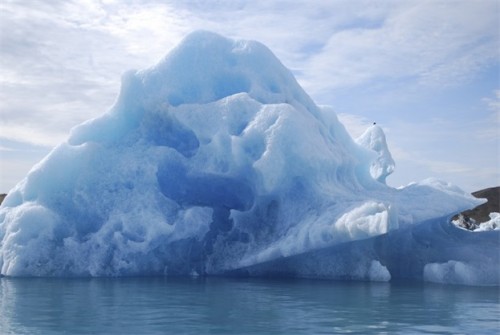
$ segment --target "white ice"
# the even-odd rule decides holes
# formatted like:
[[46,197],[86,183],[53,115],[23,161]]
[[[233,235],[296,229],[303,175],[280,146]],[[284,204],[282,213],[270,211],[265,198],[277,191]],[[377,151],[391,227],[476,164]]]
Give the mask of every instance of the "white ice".
[[372,161],[370,168],[370,172],[373,178],[385,184],[387,176],[388,176],[394,171],[395,163],[388,148],[385,135],[382,129],[374,123],[374,125],[368,128],[360,137],[355,140],[360,145],[377,153],[377,157]]
[[478,228],[473,231],[475,232],[487,231],[492,230],[500,230],[500,213],[494,212],[493,212],[489,214],[490,220],[487,221],[480,224]]

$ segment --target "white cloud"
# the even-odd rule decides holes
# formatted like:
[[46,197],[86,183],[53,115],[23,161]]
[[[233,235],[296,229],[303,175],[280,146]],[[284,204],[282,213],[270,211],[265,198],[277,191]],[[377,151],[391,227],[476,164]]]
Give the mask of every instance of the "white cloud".
[[6,139],[10,141],[14,141],[24,143],[40,146],[49,147],[53,147],[65,140],[68,134],[61,131],[53,133],[48,133],[45,129],[41,131],[39,126],[27,125],[24,124],[19,126],[15,124],[0,124],[0,132],[1,134],[0,139]]
[[322,52],[312,55],[304,68],[306,75],[305,82],[315,90],[322,91],[348,86],[362,85],[374,80],[414,78],[417,83],[434,86],[453,85],[464,81],[485,65],[497,61],[499,54],[498,8],[495,1],[423,1],[419,2],[405,1],[384,13],[382,25],[373,27],[333,31]]
[[488,109],[492,111],[497,122],[500,122],[500,89],[498,89],[493,92],[493,97],[487,97],[483,98],[483,102],[487,105]]

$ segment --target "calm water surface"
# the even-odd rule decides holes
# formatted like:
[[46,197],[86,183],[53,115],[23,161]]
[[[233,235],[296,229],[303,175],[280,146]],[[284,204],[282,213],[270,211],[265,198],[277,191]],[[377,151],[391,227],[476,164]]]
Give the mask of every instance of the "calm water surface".
[[498,334],[500,330],[500,303],[499,288],[477,288],[426,284],[343,282],[335,281],[289,280],[223,279],[219,278],[187,279],[145,278],[103,279],[23,279],[0,278],[0,334],[322,334],[345,333],[374,334]]

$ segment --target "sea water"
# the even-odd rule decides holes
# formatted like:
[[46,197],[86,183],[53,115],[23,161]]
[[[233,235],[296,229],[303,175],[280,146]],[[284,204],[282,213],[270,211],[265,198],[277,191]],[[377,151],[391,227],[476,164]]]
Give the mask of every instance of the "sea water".
[[498,287],[480,287],[448,286],[433,284],[346,282],[339,281],[220,278],[121,278],[63,279],[35,278],[0,278],[0,334],[329,334],[340,333],[377,334],[498,334],[500,330],[500,301]]

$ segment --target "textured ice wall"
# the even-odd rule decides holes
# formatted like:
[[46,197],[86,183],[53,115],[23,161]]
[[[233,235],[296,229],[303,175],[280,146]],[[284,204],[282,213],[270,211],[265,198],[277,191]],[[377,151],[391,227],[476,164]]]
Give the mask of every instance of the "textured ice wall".
[[[67,141],[59,145],[10,192],[0,208],[0,274],[12,276],[92,276],[219,274],[229,270],[351,241],[368,238],[406,227],[426,219],[453,213],[474,206],[478,201],[452,185],[430,180],[400,189],[390,188],[374,179],[370,173],[377,152],[362,147],[352,140],[331,110],[317,107],[290,73],[266,47],[256,42],[230,40],[209,32],[197,32],[190,35],[158,64],[146,70],[128,72],[123,76],[121,92],[115,104],[108,112],[73,129]],[[370,278],[389,278],[379,263],[370,261]]]
[[496,231],[477,233],[463,230],[450,223],[447,217],[433,219],[377,236],[360,240],[355,240],[309,251],[287,257],[282,257],[228,271],[228,275],[238,276],[297,277],[331,279],[384,281],[413,280],[450,284],[496,286],[500,286],[500,232]]

